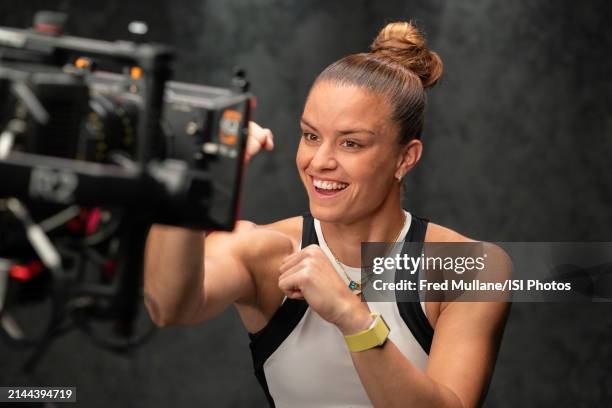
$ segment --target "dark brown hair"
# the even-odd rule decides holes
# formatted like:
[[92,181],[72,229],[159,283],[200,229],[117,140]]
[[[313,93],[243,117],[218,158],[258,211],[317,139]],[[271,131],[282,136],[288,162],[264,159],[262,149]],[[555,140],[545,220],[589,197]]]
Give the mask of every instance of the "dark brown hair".
[[427,48],[423,36],[411,22],[394,22],[386,25],[379,33],[371,45],[371,52],[348,55],[330,65],[317,77],[315,84],[320,81],[329,81],[342,85],[353,85],[363,87],[384,97],[389,102],[393,112],[392,118],[400,127],[399,143],[404,144],[415,138],[421,138],[426,100],[425,89],[433,87],[442,75],[443,65],[439,56]]

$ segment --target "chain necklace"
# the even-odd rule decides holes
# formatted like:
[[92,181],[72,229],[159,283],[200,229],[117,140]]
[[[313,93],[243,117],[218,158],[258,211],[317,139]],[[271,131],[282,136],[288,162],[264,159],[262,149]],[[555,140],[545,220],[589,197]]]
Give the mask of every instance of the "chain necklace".
[[[329,245],[327,245],[330,252],[347,279],[349,280],[348,287],[350,290],[360,292],[362,287],[362,284],[353,280],[347,272],[342,264],[334,253]],[[394,245],[396,243],[403,229],[407,218],[404,212],[404,219],[401,227],[397,234],[393,240]],[[385,258],[391,250],[390,248],[385,255]]]

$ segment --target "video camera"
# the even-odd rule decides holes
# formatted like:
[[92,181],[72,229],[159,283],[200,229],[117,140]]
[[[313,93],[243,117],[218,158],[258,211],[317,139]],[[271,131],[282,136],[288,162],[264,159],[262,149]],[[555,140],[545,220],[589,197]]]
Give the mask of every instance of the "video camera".
[[[134,321],[142,301],[142,266],[144,247],[149,227],[155,223],[202,229],[231,230],[235,224],[252,97],[243,71],[236,70],[231,88],[218,88],[170,81],[173,57],[171,49],[162,45],[120,41],[110,42],[63,35],[64,14],[39,11],[33,29],[0,28],[0,236],[0,333],[12,343],[39,347],[39,355],[54,337],[75,326],[90,334],[95,343],[120,352],[142,342],[150,332],[135,338]],[[18,307],[50,301],[50,317],[39,335],[28,335],[15,317]],[[112,321],[121,342],[102,338],[92,325],[94,321]]]

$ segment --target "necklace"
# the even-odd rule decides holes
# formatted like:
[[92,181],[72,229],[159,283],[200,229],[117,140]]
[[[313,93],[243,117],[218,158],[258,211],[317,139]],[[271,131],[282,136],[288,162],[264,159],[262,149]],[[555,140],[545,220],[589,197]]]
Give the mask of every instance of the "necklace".
[[[353,291],[357,291],[358,294],[361,290],[362,284],[353,280],[347,272],[344,267],[332,250],[328,244],[328,248],[334,259],[342,271],[349,282],[347,287]],[[404,219],[401,226],[397,234],[393,240],[393,243],[396,243],[404,227],[406,220],[406,215],[404,212]],[[390,248],[385,255],[385,258],[391,250]]]

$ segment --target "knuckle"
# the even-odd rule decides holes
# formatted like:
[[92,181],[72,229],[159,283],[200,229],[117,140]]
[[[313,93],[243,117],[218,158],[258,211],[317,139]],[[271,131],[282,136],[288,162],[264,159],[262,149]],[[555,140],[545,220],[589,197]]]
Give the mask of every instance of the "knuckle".
[[308,270],[304,270],[301,274],[301,278],[300,280],[305,283],[307,283],[311,282],[312,278],[312,273]]

